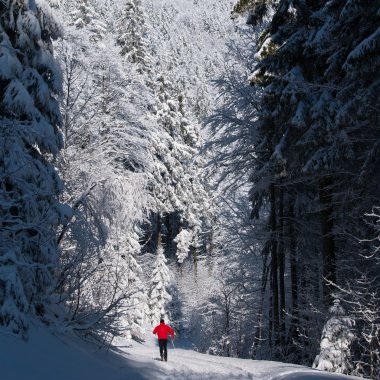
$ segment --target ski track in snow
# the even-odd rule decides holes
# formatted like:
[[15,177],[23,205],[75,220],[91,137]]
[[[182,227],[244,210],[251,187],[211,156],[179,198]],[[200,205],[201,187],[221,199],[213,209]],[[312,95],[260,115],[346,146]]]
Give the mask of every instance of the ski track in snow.
[[155,339],[149,327],[145,343],[132,342],[115,338],[113,351],[87,344],[73,334],[58,336],[44,328],[33,327],[30,333],[29,340],[25,342],[14,336],[0,333],[0,380],[169,380],[259,380],[346,380],[361,379],[356,377],[350,377],[323,372],[304,367],[285,363],[221,357],[202,354],[191,350],[191,345],[183,341],[175,342],[176,350],[169,341],[168,354],[168,362],[159,361],[159,350]]
[[229,358],[202,354],[190,349],[185,349],[179,344],[175,345],[180,347],[173,348],[172,343],[168,343],[168,362],[161,362],[159,359],[159,349],[153,337],[148,336],[145,343],[133,343],[131,348],[123,349],[126,355],[130,360],[142,363],[146,362],[147,358],[151,358],[154,368],[152,380],[176,379],[187,380],[223,380],[227,379],[232,380],[238,379],[255,380],[312,380],[355,379],[355,377],[350,377],[323,372],[296,365],[277,362]]

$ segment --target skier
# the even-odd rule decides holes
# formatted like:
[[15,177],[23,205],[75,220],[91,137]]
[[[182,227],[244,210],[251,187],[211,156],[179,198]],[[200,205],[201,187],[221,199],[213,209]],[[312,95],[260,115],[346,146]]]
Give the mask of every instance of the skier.
[[165,360],[166,362],[167,360],[167,345],[168,337],[169,333],[174,339],[174,331],[169,326],[164,323],[164,319],[161,319],[159,325],[154,328],[153,333],[158,335],[159,349],[160,351],[161,361]]

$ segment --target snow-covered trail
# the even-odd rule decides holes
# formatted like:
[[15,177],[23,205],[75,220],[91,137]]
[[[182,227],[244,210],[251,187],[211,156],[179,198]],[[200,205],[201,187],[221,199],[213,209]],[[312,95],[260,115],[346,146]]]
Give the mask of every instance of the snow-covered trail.
[[175,349],[170,341],[168,345],[168,362],[161,362],[159,359],[159,350],[154,337],[148,335],[145,343],[132,343],[132,348],[123,349],[125,355],[133,362],[140,363],[150,367],[154,367],[153,376],[148,378],[156,380],[169,379],[194,380],[223,380],[227,379],[232,380],[236,379],[285,380],[312,380],[355,379],[355,377],[349,377],[342,375],[336,375],[311,369],[306,367],[283,363],[266,361],[258,361],[243,359],[230,358],[207,355],[196,352],[188,348],[183,348],[180,343]]
[[141,343],[118,340],[113,351],[92,346],[85,343],[73,335],[56,335],[41,327],[33,327],[27,342],[22,341],[16,337],[0,333],[0,380],[165,380],[233,380],[237,379],[256,380],[338,380],[361,379],[312,370],[305,367],[283,363],[219,357],[197,353],[179,342],[175,350],[169,344],[168,362],[159,362],[159,351],[153,335],[148,333],[146,342]]

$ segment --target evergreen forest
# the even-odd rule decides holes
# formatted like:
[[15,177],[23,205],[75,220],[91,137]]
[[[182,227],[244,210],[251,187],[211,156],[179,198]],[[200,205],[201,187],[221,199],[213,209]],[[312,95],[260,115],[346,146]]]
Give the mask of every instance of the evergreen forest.
[[379,380],[380,376],[380,0],[0,0],[0,331],[28,340],[31,325],[40,324],[60,333],[74,333],[98,346],[111,346],[115,336],[131,341],[144,341],[146,332],[164,318],[181,338],[190,341],[193,349],[210,355],[300,364],[331,372]]

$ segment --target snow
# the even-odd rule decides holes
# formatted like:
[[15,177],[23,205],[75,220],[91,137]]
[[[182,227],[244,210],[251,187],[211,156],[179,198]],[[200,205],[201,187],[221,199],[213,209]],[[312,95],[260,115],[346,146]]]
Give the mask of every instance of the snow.
[[192,236],[190,232],[184,229],[180,231],[173,241],[177,244],[177,253],[176,253],[178,260],[179,263],[183,263],[183,261],[187,258],[190,248],[192,241]]
[[259,50],[254,56],[255,59],[260,60],[261,58],[265,58],[265,57],[273,46],[274,46],[273,41],[271,37],[267,37],[261,46]]
[[34,5],[29,12],[28,10],[24,13],[23,20],[23,28],[30,39],[31,38],[32,38],[36,40],[40,40],[41,38],[41,28],[37,18],[34,13],[36,12],[36,8],[34,3]]
[[34,103],[32,98],[19,80],[13,78],[5,90],[3,97],[3,103],[6,109],[10,111],[10,110],[14,110],[14,113],[18,112],[20,114],[26,113],[33,114],[35,110],[34,107]]
[[353,61],[361,58],[367,54],[372,53],[376,54],[376,49],[378,49],[380,36],[380,26],[375,32],[368,37],[364,39],[361,43],[352,50],[349,54],[346,61],[345,67],[348,71],[349,67],[346,65],[350,65],[348,64]]
[[162,362],[158,360],[159,356],[158,347],[153,334],[149,334],[150,327],[146,328],[148,332],[145,343],[130,342],[120,338],[114,339],[115,346],[112,351],[105,348],[100,349],[81,340],[73,335],[54,335],[44,327],[33,326],[30,331],[29,341],[25,342],[12,335],[0,333],[0,356],[1,376],[2,380],[103,380],[139,380],[146,379],[153,380],[172,379],[191,380],[244,379],[277,380],[313,380],[358,379],[360,378],[333,374],[295,365],[285,363],[221,357],[202,354],[191,350],[190,345],[184,341],[175,342],[175,349],[169,341],[168,362]]

